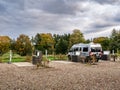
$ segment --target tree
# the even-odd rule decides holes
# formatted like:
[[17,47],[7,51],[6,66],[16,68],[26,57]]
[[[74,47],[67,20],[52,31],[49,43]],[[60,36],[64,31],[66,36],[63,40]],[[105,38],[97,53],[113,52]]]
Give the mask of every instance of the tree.
[[113,29],[110,39],[110,49],[111,51],[114,50],[116,54],[117,51],[120,52],[120,30],[117,30]]
[[33,42],[35,46],[35,50],[39,50],[43,51],[44,49],[42,44],[41,46],[41,36],[38,32],[33,39],[32,42]]
[[84,42],[86,43],[90,43],[92,41],[88,39]]
[[74,29],[72,34],[70,36],[70,41],[69,39],[70,43],[69,41],[70,46],[68,47],[70,47],[74,44],[78,43],[82,43],[86,41],[85,40],[83,34],[82,32],[81,34],[81,31],[77,29]]
[[32,47],[30,39],[27,35],[22,34],[17,38],[15,46],[16,52],[22,56],[29,55],[33,54],[32,53]]
[[67,53],[69,45],[69,42],[70,34],[58,35],[60,34],[54,34],[53,36],[55,43],[54,47],[55,45],[54,49],[55,47],[55,53],[58,54],[63,54]]
[[97,37],[99,38],[94,38],[93,41],[95,43],[100,43],[102,46],[103,50],[109,50],[110,40],[108,37]]
[[0,53],[1,55],[9,51],[10,47],[10,43],[11,39],[7,36],[0,36]]
[[56,54],[66,54],[68,47],[68,42],[62,38],[61,38],[56,45],[55,49],[56,47]]
[[34,39],[35,43],[35,47],[37,50],[41,50],[44,54],[45,50],[48,50],[48,53],[52,54],[51,53],[53,52],[54,48],[54,40],[51,34],[49,33],[40,33],[42,34],[37,34]]
[[51,55],[54,50],[54,40],[51,34],[49,33],[46,34],[42,33],[41,36],[41,45],[43,45],[44,51],[47,50],[48,50],[48,53],[51,53]]

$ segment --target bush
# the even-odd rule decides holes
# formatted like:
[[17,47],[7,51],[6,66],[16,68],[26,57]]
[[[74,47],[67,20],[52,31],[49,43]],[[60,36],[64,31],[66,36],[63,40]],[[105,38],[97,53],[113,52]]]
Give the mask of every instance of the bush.
[[0,57],[0,63],[2,63],[2,57]]
[[32,61],[32,57],[28,55],[27,55],[25,59],[26,62],[31,62]]
[[60,55],[48,55],[48,59],[51,60],[67,60],[68,59],[66,55],[58,54]]

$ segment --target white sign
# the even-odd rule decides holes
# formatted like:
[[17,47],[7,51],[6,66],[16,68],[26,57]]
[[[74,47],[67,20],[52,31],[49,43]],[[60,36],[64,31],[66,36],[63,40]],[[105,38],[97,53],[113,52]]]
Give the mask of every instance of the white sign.
[[110,53],[110,51],[104,51],[103,54],[105,55],[109,55]]

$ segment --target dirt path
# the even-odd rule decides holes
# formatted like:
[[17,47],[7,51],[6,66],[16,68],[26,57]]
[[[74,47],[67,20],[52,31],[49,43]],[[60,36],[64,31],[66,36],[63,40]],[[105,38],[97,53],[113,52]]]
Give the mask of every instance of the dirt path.
[[120,61],[116,62],[105,61],[101,61],[96,64],[98,65],[92,65],[79,63],[67,62],[69,63],[63,62],[50,62],[50,68],[42,68],[36,69],[36,67],[35,66],[23,67],[17,67],[16,65],[4,63],[0,63],[0,90],[120,90]]

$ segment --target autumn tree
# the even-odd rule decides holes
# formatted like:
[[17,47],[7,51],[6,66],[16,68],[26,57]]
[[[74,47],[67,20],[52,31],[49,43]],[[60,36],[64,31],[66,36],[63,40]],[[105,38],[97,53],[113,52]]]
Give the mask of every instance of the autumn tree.
[[110,39],[107,37],[97,37],[99,38],[94,38],[93,41],[95,43],[100,43],[102,46],[103,50],[109,50]]
[[7,52],[8,50],[9,52],[10,44],[11,39],[7,36],[0,36],[0,53],[1,55]]
[[80,30],[76,29],[74,29],[72,34],[70,36],[70,41],[69,39],[70,43],[69,41],[70,46],[68,47],[70,47],[74,44],[78,43],[82,43],[86,41],[85,40],[83,34]]
[[48,53],[52,53],[54,49],[54,40],[52,36],[52,34],[48,33],[39,33],[41,34],[37,34],[34,39],[35,43],[35,47],[37,50],[41,50],[44,54],[45,50],[48,50]]
[[22,56],[29,55],[33,54],[32,53],[32,47],[30,39],[27,35],[22,34],[17,38],[15,46],[16,52]]

